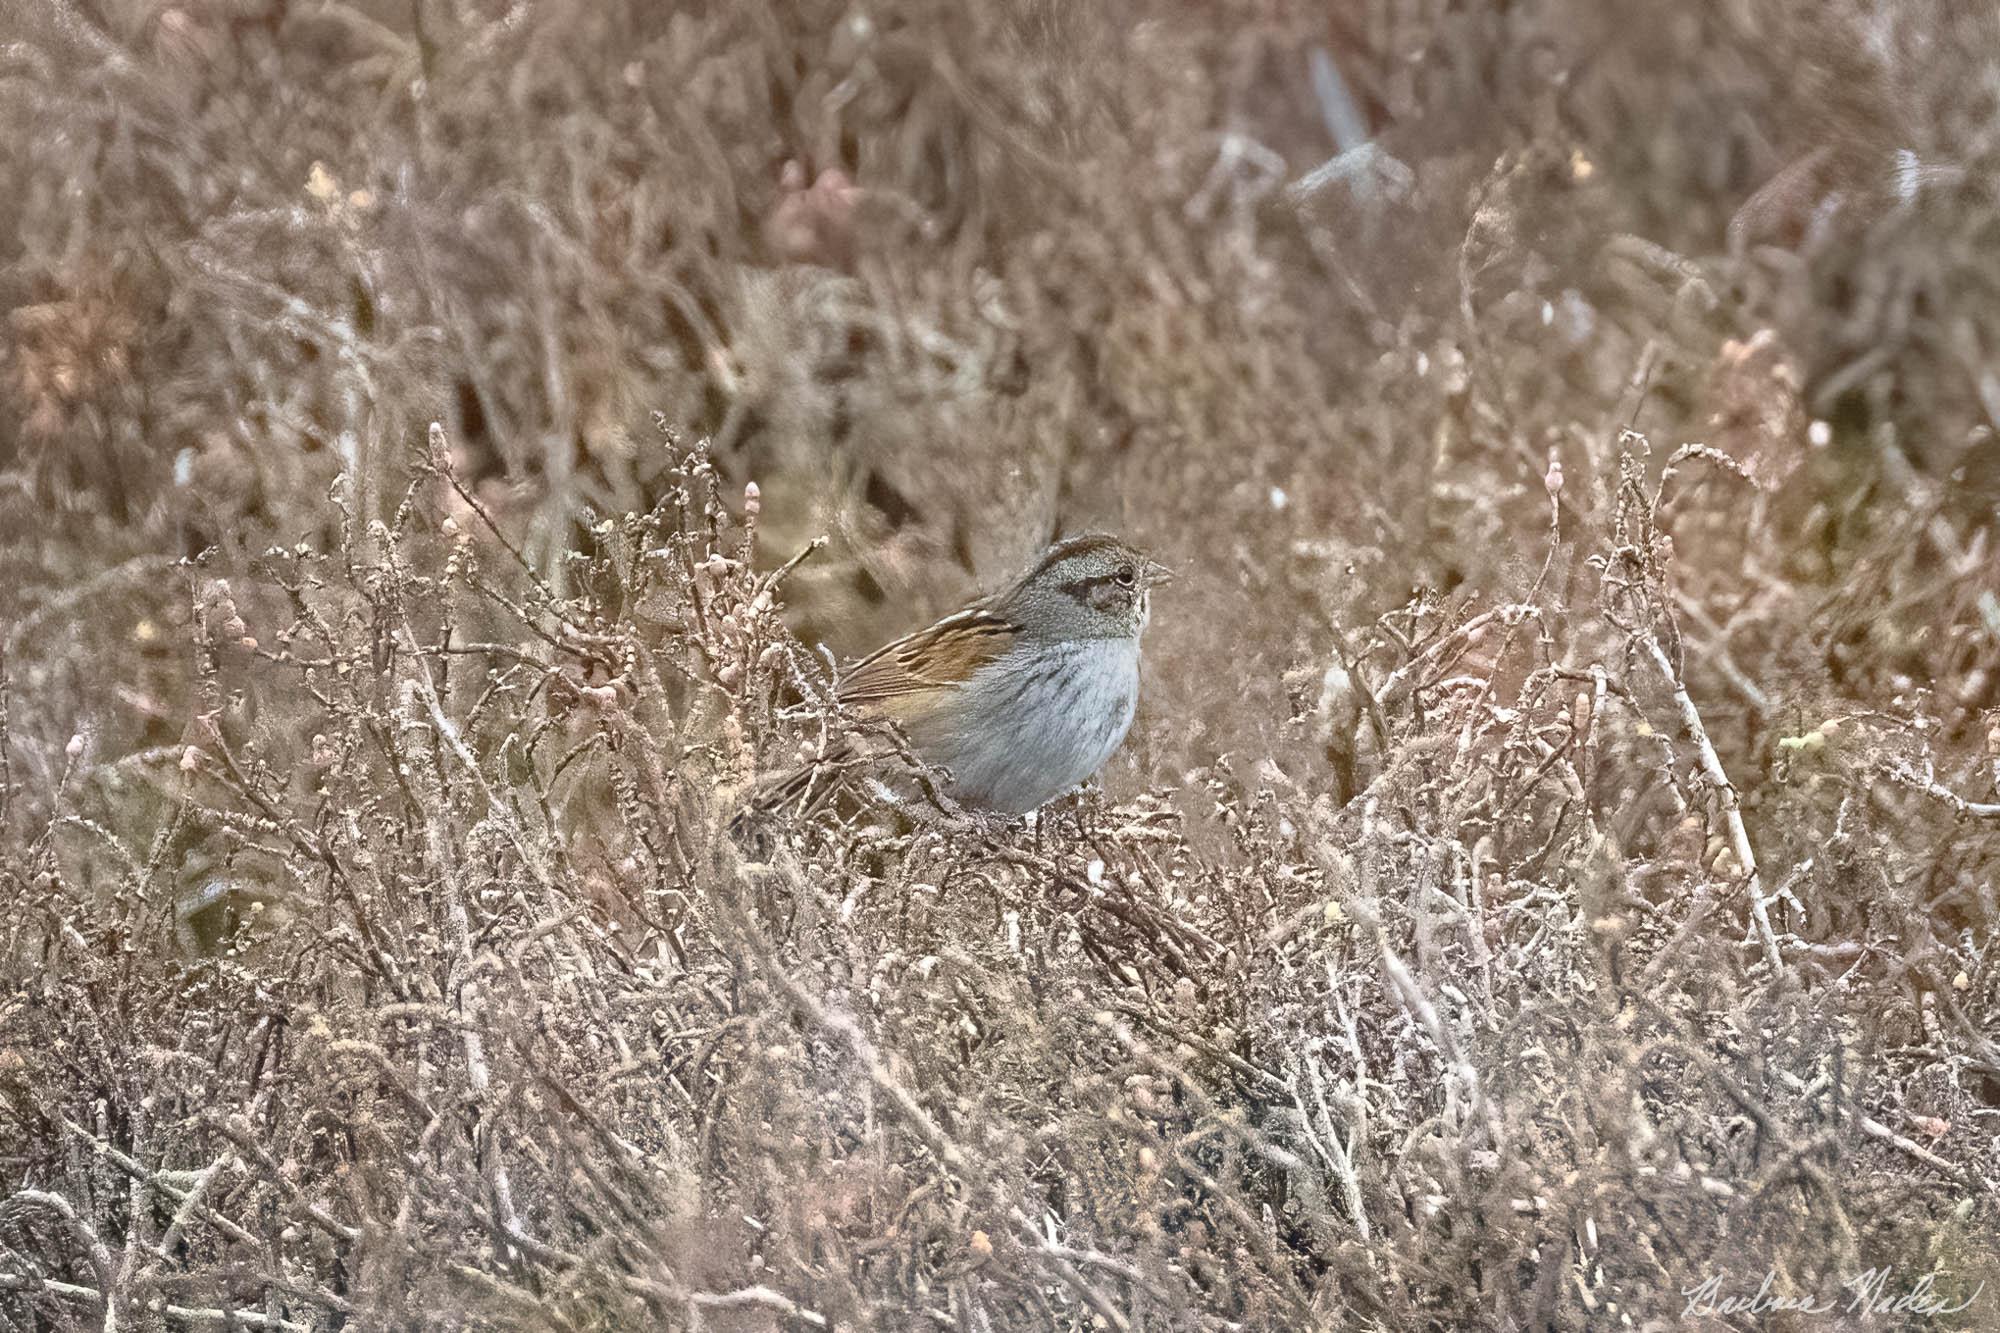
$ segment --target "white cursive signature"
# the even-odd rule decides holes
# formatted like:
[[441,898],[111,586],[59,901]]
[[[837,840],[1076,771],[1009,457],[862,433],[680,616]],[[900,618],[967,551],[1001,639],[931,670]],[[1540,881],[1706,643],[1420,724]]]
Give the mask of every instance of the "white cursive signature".
[[1754,1292],[1725,1291],[1726,1274],[1712,1274],[1682,1292],[1687,1299],[1680,1317],[1754,1315],[1784,1312],[1808,1315],[1825,1315],[1837,1312],[1868,1315],[1909,1314],[1928,1316],[1958,1313],[1970,1307],[1983,1291],[1983,1282],[1961,1301],[1954,1303],[1935,1292],[1936,1276],[1925,1273],[1905,1290],[1892,1290],[1893,1268],[1871,1268],[1841,1281],[1840,1288],[1850,1294],[1845,1301],[1804,1295],[1784,1295],[1775,1291],[1776,1271],[1768,1269]]

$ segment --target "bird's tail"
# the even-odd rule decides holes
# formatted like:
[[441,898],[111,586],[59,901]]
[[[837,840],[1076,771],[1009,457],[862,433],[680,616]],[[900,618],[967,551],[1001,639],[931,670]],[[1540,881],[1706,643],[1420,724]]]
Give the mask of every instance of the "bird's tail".
[[851,747],[841,745],[822,758],[767,778],[754,787],[744,807],[733,815],[727,827],[730,837],[740,842],[746,837],[766,828],[779,813],[797,805],[802,813],[811,813],[833,792],[838,774],[851,758]]

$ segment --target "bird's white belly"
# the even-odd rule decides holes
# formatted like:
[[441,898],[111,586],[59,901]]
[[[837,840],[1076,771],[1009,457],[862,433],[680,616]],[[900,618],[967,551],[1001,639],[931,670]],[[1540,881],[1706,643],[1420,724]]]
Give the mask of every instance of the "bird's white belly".
[[934,715],[929,725],[911,728],[911,739],[921,754],[951,771],[958,799],[976,806],[1012,813],[1031,811],[1087,779],[1108,760],[1125,738],[1135,714],[1139,679],[1137,638],[1075,641],[1038,646],[1030,653],[1015,652],[979,670],[961,689],[949,723]]

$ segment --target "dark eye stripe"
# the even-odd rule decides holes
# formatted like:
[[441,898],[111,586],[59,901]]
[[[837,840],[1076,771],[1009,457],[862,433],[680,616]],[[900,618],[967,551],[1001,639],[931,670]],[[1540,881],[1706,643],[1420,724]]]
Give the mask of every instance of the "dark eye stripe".
[[1114,575],[1089,575],[1067,582],[1061,585],[1064,592],[1079,600],[1088,600],[1091,593],[1107,585],[1118,583]]

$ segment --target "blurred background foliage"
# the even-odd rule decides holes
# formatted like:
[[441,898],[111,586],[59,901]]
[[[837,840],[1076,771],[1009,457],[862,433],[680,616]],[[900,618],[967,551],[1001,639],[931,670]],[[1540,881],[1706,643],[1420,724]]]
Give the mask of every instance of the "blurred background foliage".
[[[1675,447],[1700,440],[1718,457],[1681,466],[1646,541],[1674,655],[1775,879],[1816,864],[1791,929],[1806,952],[1867,937],[1868,1010],[1908,1012],[1958,974],[1966,1021],[1992,1010],[1993,826],[2000,748],[2000,266],[2000,10],[1942,0],[1099,3],[508,3],[503,0],[61,0],[0,15],[0,594],[8,836],[22,895],[48,871],[37,836],[68,792],[102,828],[175,861],[182,894],[246,855],[173,812],[173,762],[225,730],[302,764],[339,711],[273,684],[270,630],[312,599],[284,561],[331,558],[362,601],[341,624],[386,662],[389,537],[456,524],[512,596],[584,603],[616,620],[635,576],[603,549],[625,515],[684,511],[694,443],[731,519],[756,484],[758,570],[830,540],[781,585],[783,617],[802,642],[853,655],[999,582],[1053,534],[1105,526],[1148,546],[1182,575],[1155,611],[1141,724],[1105,779],[1114,800],[1159,791],[1175,864],[1215,878],[1179,906],[1224,940],[1233,895],[1291,913],[1379,830],[1369,792],[1434,834],[1464,809],[1400,793],[1459,726],[1443,666],[1525,699],[1544,668],[1649,670],[1601,603],[1627,485],[1658,486]],[[1538,825],[1512,868],[1595,921],[1674,863],[1728,878],[1713,793],[1668,801],[1691,767],[1637,731],[1576,796],[1604,825],[1573,843],[1558,801],[1521,797]],[[1296,1247],[1379,1327],[1449,1307],[1457,1258],[1368,1287],[1343,1239],[1245,1230],[1222,1267],[1288,1268],[1256,1245]],[[1247,918],[1206,1018],[1249,1051],[1262,1024],[1295,1062],[1325,1017],[1299,1018],[1293,965],[1262,973],[1244,953],[1272,924]],[[1949,1120],[1989,1178],[2000,1071],[1976,1041]],[[731,791],[750,766],[723,714],[687,705],[688,763]],[[1535,1301],[1466,1296],[1457,1314],[1520,1328],[1532,1310],[1589,1318],[1524,1277]],[[1210,1310],[1330,1312],[1275,1280],[1258,1300],[1209,1275]],[[749,744],[792,742],[771,682],[756,706],[732,683]],[[572,830],[636,817],[615,775],[580,764],[602,805]],[[1541,608],[1533,631],[1449,636],[1503,603]],[[580,651],[564,668],[596,689],[626,660]],[[823,848],[801,853],[833,883],[874,864]],[[656,625],[723,585],[688,577]],[[183,920],[173,948],[212,954],[218,937]],[[1565,958],[1590,974],[1595,946],[1571,938]],[[1909,1204],[1922,1238],[1946,1204]],[[80,734],[94,775],[70,789]],[[1870,856],[1811,855],[1857,837]]]
[[[1765,470],[1785,510],[1757,630],[1771,653],[1819,655],[1835,676],[1960,681],[2000,621],[1914,588],[1900,628],[1842,574],[1882,544],[1903,551],[1934,510],[1961,535],[1983,525],[1999,488],[1992,253],[1995,16],[1961,5],[1430,6],[714,6],[241,3],[24,7],[6,54],[5,367],[0,439],[9,486],[9,618],[133,556],[252,552],[310,535],[343,468],[371,512],[387,512],[423,423],[445,420],[460,463],[552,576],[581,521],[650,504],[663,467],[646,415],[711,441],[726,476],[764,488],[767,560],[831,535],[788,596],[804,636],[852,653],[997,580],[1052,531],[1096,523],[1130,531],[1190,570],[1189,604],[1248,603],[1245,614],[1162,621],[1164,653],[1209,654],[1199,626],[1226,623],[1237,656],[1280,668],[1421,586],[1448,591],[1539,560],[1540,479],[1551,447],[1575,464],[1610,423],[1714,443]],[[1181,716],[1282,717],[1275,699],[1239,711],[1177,696]],[[122,672],[145,643],[98,624]],[[94,721],[135,742],[146,730],[131,708]],[[1226,746],[1267,752],[1277,738],[1248,723]],[[1984,672],[1963,705],[1994,703]],[[1208,672],[1162,674],[1192,691]]]

